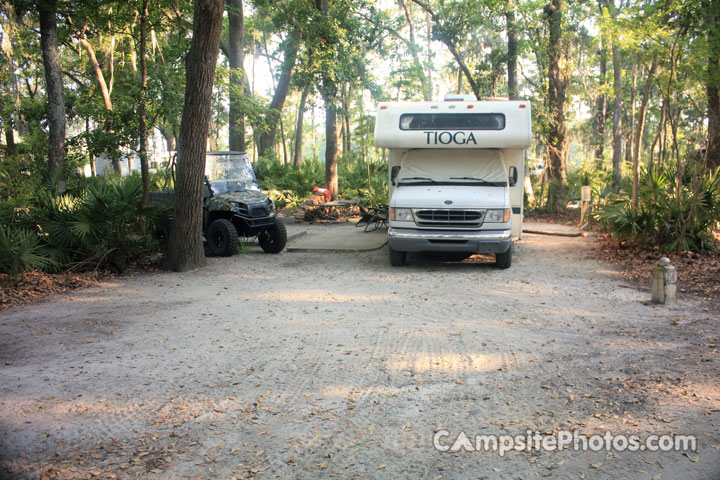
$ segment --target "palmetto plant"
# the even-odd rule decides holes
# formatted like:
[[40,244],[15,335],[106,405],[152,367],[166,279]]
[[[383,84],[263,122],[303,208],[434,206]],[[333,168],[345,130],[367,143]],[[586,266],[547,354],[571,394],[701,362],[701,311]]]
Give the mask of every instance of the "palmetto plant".
[[[307,160],[299,167],[284,165],[276,161],[260,158],[255,167],[262,172],[262,177],[259,182],[262,189],[269,192],[271,197],[282,206],[291,207],[293,203],[300,203],[300,199],[307,197],[313,190],[314,186],[324,186],[325,176],[324,164],[317,160]],[[387,203],[387,165],[378,161],[367,162],[347,156],[338,162],[338,173],[340,196],[346,199],[358,199],[362,205],[370,206]]]
[[52,255],[44,246],[36,231],[27,229],[0,225],[0,271],[16,275],[28,270],[50,270],[55,268],[59,265]]
[[703,173],[690,167],[681,173],[673,166],[663,166],[641,172],[639,188],[639,202],[637,211],[633,211],[630,198],[625,195],[610,196],[604,208],[595,215],[605,228],[618,238],[657,247],[660,251],[701,251],[715,248],[712,232],[713,227],[720,219],[720,171]]
[[106,179],[98,178],[88,179],[77,186],[73,193],[60,196],[53,196],[45,190],[38,191],[24,215],[3,215],[2,255],[4,260],[0,265],[0,271],[17,272],[33,269],[50,271],[81,265],[100,265],[110,263],[119,255],[125,258],[135,256],[140,252],[153,246],[153,242],[146,233],[152,231],[155,225],[169,224],[170,210],[154,207],[142,208],[142,185],[139,176]]

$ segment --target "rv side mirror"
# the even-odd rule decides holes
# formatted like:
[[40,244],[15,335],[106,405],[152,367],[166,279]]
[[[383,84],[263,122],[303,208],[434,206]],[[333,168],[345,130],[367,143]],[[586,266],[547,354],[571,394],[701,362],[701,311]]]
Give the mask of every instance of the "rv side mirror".
[[399,166],[393,166],[391,170],[391,183],[394,187],[396,184],[396,182],[395,181],[399,172],[401,167]]
[[514,187],[517,183],[518,177],[518,172],[516,167],[512,165],[509,169],[509,180],[508,182],[510,187]]
[[256,179],[259,180],[263,178],[263,174],[262,169],[259,165],[257,168],[256,166],[254,171]]

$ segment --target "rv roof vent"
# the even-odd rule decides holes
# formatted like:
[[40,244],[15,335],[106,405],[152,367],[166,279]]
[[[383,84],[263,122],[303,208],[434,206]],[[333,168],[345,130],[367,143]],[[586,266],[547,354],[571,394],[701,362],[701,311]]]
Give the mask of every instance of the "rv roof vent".
[[444,97],[445,102],[446,101],[477,101],[477,99],[475,95],[471,94],[449,94]]

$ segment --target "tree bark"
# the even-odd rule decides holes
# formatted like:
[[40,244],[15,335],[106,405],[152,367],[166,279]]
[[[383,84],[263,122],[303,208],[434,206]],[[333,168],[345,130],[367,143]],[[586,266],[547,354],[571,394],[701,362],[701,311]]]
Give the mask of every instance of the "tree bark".
[[708,62],[707,83],[706,87],[708,103],[708,139],[705,162],[707,167],[712,169],[720,167],[720,0],[710,0],[707,12],[708,46]]
[[278,125],[283,107],[289,90],[292,73],[296,61],[300,40],[300,36],[298,30],[293,30],[290,34],[287,40],[281,72],[273,98],[269,106],[269,112],[266,119],[269,129],[261,134],[257,142],[259,156],[263,156],[267,150],[274,146]]
[[139,138],[140,142],[139,153],[143,188],[142,203],[143,207],[147,207],[149,201],[150,183],[148,152],[147,98],[147,34],[148,12],[148,0],[142,0],[140,20],[140,70],[141,82],[140,101],[138,106],[139,126]]
[[[607,80],[607,52],[603,35],[601,33],[600,40],[600,48],[598,53],[599,61],[599,91],[596,101],[596,106],[595,121],[593,125],[595,144],[595,166],[598,170],[603,168],[604,160],[605,130],[605,124],[607,117],[607,113],[608,103],[604,88]],[[602,2],[599,3],[600,15],[603,12]]]
[[562,24],[563,0],[552,0],[545,8],[545,13],[548,25],[549,40],[548,47],[548,103],[550,118],[546,142],[548,151],[546,165],[549,184],[548,189],[547,208],[550,212],[555,212],[565,207],[566,195],[566,158],[567,154],[566,109],[566,76],[561,67],[563,51],[563,37]]
[[244,22],[244,16],[242,0],[228,0],[226,5],[229,26],[228,33],[229,40],[228,51],[228,60],[231,71],[230,76],[229,126],[229,147],[231,151],[245,151],[246,147],[245,126],[245,118],[241,109],[240,96],[245,87],[244,60],[244,39],[245,35]]
[[431,101],[432,93],[431,78],[426,74],[418,55],[419,48],[416,42],[415,31],[414,25],[408,3],[404,0],[399,0],[400,5],[404,12],[409,29],[409,39],[405,40],[403,36],[399,35],[397,31],[387,28],[387,30],[405,43],[407,48],[413,59],[414,64],[420,77],[423,88],[423,96],[425,101]]
[[508,51],[507,56],[508,95],[510,100],[515,100],[519,99],[519,93],[517,77],[518,44],[517,33],[517,27],[514,0],[508,0],[507,5],[506,17],[507,29],[507,47]]
[[294,155],[293,163],[295,167],[300,167],[302,163],[303,151],[303,132],[304,114],[308,95],[309,95],[311,84],[307,83],[303,89],[298,109],[297,120],[295,132]]
[[614,91],[613,114],[613,155],[612,159],[613,171],[613,179],[612,183],[615,191],[619,191],[622,180],[622,128],[623,106],[622,69],[622,57],[617,39],[614,38],[612,46],[613,66],[613,72],[614,80],[613,87]]
[[[96,169],[94,155],[88,147],[88,152],[89,162],[91,170],[91,176],[94,177],[96,176]],[[89,138],[90,130],[90,117],[86,117],[85,120],[86,148],[88,143],[87,139]]]
[[180,131],[175,191],[174,219],[170,235],[165,267],[175,271],[186,271],[206,265],[202,237],[203,183],[207,136],[211,118],[212,92],[221,34],[224,0],[195,0],[193,26],[193,35],[186,61],[186,84],[185,99]]
[[[337,85],[334,78],[330,77],[321,77],[320,92],[325,104],[325,135],[326,139],[325,160],[325,186],[330,192],[330,199],[334,201],[338,199],[338,186],[337,171],[338,149],[337,116]],[[318,11],[324,15],[328,15],[328,0],[316,0],[315,4]]]
[[332,98],[323,94],[325,105],[325,114],[326,118],[325,127],[326,140],[325,161],[325,186],[330,192],[330,199],[334,201],[338,199],[338,182],[337,171],[338,149],[337,114],[337,108]]
[[638,114],[638,121],[635,134],[633,140],[633,205],[633,210],[637,212],[638,204],[639,179],[640,151],[640,147],[643,140],[645,125],[647,110],[650,98],[651,88],[653,79],[657,66],[657,55],[653,60],[647,76],[640,107]]
[[347,82],[343,84],[341,100],[342,104],[341,124],[342,126],[342,150],[343,154],[351,152],[351,147],[350,112],[349,114],[350,106],[350,97],[352,94],[352,88]]
[[[88,57],[95,72],[101,92],[106,110],[110,113],[113,109],[113,105],[111,100],[110,91],[105,80],[105,78],[92,46],[85,38],[79,38],[78,40],[82,47],[86,50]],[[118,175],[122,175],[120,160],[114,148],[110,153],[111,160],[115,170]],[[107,125],[107,130],[109,133],[113,133],[112,123],[110,121]],[[130,172],[130,165],[128,165],[129,174]]]
[[626,129],[627,132],[625,146],[625,161],[630,164],[633,164],[632,152],[633,152],[635,122],[637,97],[637,76],[638,64],[635,59],[633,62],[630,86],[630,113],[627,118],[628,122]]
[[95,72],[102,95],[106,110],[112,111],[113,107],[109,91],[103,72],[97,59],[93,48],[86,39],[80,37],[79,41],[80,45],[86,50],[88,57]]
[[48,171],[51,190],[56,194],[65,192],[64,169],[64,145],[66,124],[65,115],[65,108],[61,66],[58,45],[57,27],[56,20],[57,4],[56,0],[44,0],[38,3],[40,24],[41,46],[46,83],[46,90],[48,98],[48,122],[49,126],[48,147]]
[[5,129],[6,153],[8,157],[13,156],[17,153],[16,150],[16,146],[15,142],[14,131],[12,124],[13,123],[7,122]]
[[426,60],[427,71],[426,75],[428,88],[428,94],[429,96],[428,101],[432,101],[433,91],[433,87],[432,72],[433,70],[432,59],[433,54],[432,49],[432,28],[431,19],[430,15],[426,12],[427,37],[426,44]]

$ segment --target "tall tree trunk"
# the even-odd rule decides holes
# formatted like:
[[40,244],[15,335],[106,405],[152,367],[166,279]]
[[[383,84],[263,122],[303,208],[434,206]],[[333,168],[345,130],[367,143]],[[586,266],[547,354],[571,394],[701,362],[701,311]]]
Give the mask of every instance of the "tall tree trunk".
[[708,102],[708,140],[706,154],[706,164],[708,168],[716,168],[720,166],[720,0],[710,0],[707,11],[708,59],[707,83],[706,87]]
[[7,122],[5,128],[6,153],[8,157],[16,154],[16,146],[15,142],[14,131],[12,124],[13,123]]
[[518,44],[517,35],[517,27],[514,0],[507,0],[506,20],[507,26],[507,50],[508,48],[507,58],[508,96],[510,100],[517,100],[519,96],[517,76]]
[[643,139],[647,110],[650,98],[651,88],[653,79],[657,66],[657,55],[653,60],[647,76],[640,107],[638,114],[638,118],[636,130],[633,140],[633,152],[632,156],[633,166],[633,210],[637,211],[639,200],[638,194],[639,188],[639,171],[641,146]]
[[186,86],[184,107],[180,129],[180,140],[175,189],[174,219],[171,231],[165,264],[166,268],[176,271],[185,271],[206,265],[202,237],[203,184],[207,137],[209,128],[212,92],[221,34],[224,0],[195,0],[194,8],[193,35],[186,61]]
[[[320,92],[325,104],[325,135],[326,139],[325,160],[325,186],[330,192],[330,199],[334,201],[338,199],[338,183],[337,172],[338,150],[337,115],[337,107],[336,103],[338,94],[338,90],[335,78],[321,77]],[[318,11],[323,15],[328,15],[328,0],[316,0],[315,5]],[[332,48],[332,44],[327,46]]]
[[614,97],[613,108],[613,137],[612,141],[613,151],[612,163],[613,167],[613,179],[612,183],[615,191],[619,191],[622,180],[622,144],[623,93],[622,82],[622,57],[617,38],[613,38],[612,45],[613,67],[613,75],[614,79],[613,88]]
[[114,55],[116,42],[116,38],[114,34],[111,35],[111,39],[109,51],[109,71],[110,77],[108,83],[108,98],[111,98],[114,82]]
[[83,38],[79,38],[79,43],[85,50],[96,74],[96,77],[98,81],[106,110],[112,111],[113,107],[108,87],[100,65],[97,59],[93,48],[87,40]]
[[545,13],[548,25],[549,38],[548,49],[548,107],[550,114],[550,122],[546,142],[548,151],[546,164],[549,184],[547,202],[547,209],[553,213],[565,207],[566,195],[566,170],[567,138],[565,113],[566,107],[566,75],[561,66],[564,46],[562,26],[563,0],[552,0],[545,8]]
[[289,160],[288,152],[287,149],[285,132],[284,128],[284,124],[281,116],[278,121],[278,125],[280,130],[281,137],[281,141],[283,153],[283,164],[287,164]]
[[595,166],[598,170],[603,168],[604,160],[605,130],[605,124],[607,117],[608,100],[605,91],[605,86],[607,82],[607,52],[603,36],[600,37],[601,46],[598,53],[599,59],[599,92],[596,101],[596,107],[595,120],[593,126],[595,142]]
[[325,186],[330,192],[330,199],[334,201],[338,199],[338,182],[337,171],[338,149],[337,114],[337,108],[332,99],[328,95],[323,95],[325,106],[326,126],[325,130],[326,138],[325,165]]
[[147,206],[149,201],[150,183],[148,152],[148,136],[147,113],[146,105],[147,101],[147,35],[148,9],[148,0],[142,0],[142,9],[140,17],[140,70],[141,82],[140,101],[138,106],[140,147],[139,152],[143,190],[142,202],[143,208]]
[[302,163],[303,151],[303,130],[304,114],[308,95],[309,95],[311,84],[307,83],[303,89],[298,108],[297,120],[295,132],[294,153],[294,158],[293,163],[295,167],[300,167]]
[[246,81],[244,70],[244,16],[242,0],[228,0],[226,5],[229,26],[228,31],[229,42],[228,49],[229,53],[228,58],[229,66],[231,70],[230,79],[229,124],[229,147],[231,151],[245,151],[246,147],[245,126],[245,118],[241,109],[240,96],[245,87]]
[[628,164],[632,164],[633,161],[632,156],[632,148],[634,135],[636,108],[637,86],[637,67],[638,69],[637,61],[633,61],[632,71],[630,85],[630,112],[627,118],[628,124],[626,128],[625,156],[625,160]]
[[423,96],[425,101],[430,101],[432,94],[431,78],[426,74],[418,55],[420,48],[416,43],[415,30],[414,24],[408,3],[404,0],[399,0],[400,5],[404,12],[409,29],[408,34],[408,40],[406,44],[409,52],[413,58],[413,62],[417,69],[423,89]]
[[427,71],[426,75],[428,88],[427,96],[429,96],[428,101],[432,101],[433,91],[432,73],[433,69],[433,65],[432,58],[433,54],[432,49],[432,26],[430,14],[426,13],[427,36],[426,51],[426,59]]
[[300,36],[298,30],[293,30],[289,35],[287,40],[281,72],[273,98],[269,106],[269,112],[266,119],[269,129],[261,134],[257,142],[259,156],[265,155],[266,151],[274,146],[278,124],[285,101],[289,90],[292,73],[296,61],[300,40]]
[[[94,177],[96,176],[96,170],[94,154],[93,154],[88,147],[88,153],[89,161],[91,172],[91,176]],[[90,130],[90,117],[86,117],[85,120],[86,145],[87,149],[87,139],[89,138]]]
[[[99,63],[96,57],[94,49],[86,39],[80,37],[78,40],[80,44],[86,51],[91,64],[93,66],[103,99],[106,110],[110,113],[113,109],[113,105],[111,100],[110,91]],[[118,175],[122,174],[120,159],[117,151],[113,148],[109,155],[116,173]],[[107,125],[107,130],[109,133],[113,133],[112,121],[109,121]]]
[[55,194],[65,192],[64,169],[64,145],[66,124],[65,115],[65,108],[61,68],[59,53],[56,18],[57,4],[56,0],[44,0],[38,3],[40,24],[41,46],[46,83],[46,88],[48,99],[48,122],[49,126],[48,147],[48,170],[51,189]]
[[317,143],[315,131],[315,112],[313,108],[311,111],[311,126],[310,130],[311,134],[312,150],[312,156],[313,160],[318,159],[317,147]]
[[[663,129],[666,122],[667,114],[666,115],[667,107],[663,97],[662,101],[660,113],[660,118],[658,122],[657,130],[649,151],[649,158],[648,167],[653,168],[655,157],[655,148],[658,144],[662,136]],[[658,157],[660,154],[658,151]],[[660,161],[659,157],[657,161]]]
[[342,127],[342,150],[343,154],[350,153],[351,147],[350,113],[350,98],[352,94],[352,87],[345,83],[342,89],[342,113],[341,117]]

